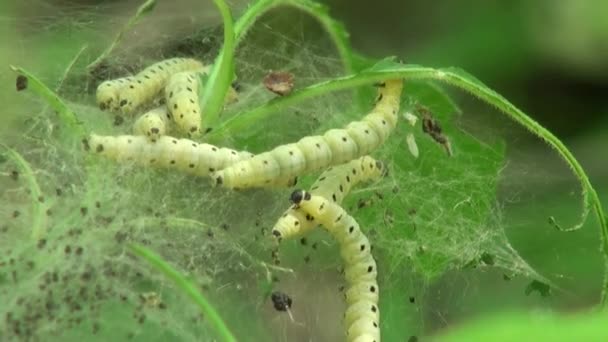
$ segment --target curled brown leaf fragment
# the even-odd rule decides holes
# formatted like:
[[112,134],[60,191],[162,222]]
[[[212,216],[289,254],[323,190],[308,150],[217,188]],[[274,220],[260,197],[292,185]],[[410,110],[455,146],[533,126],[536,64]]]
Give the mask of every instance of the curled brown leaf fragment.
[[422,126],[423,132],[431,136],[435,142],[443,146],[448,156],[452,156],[453,154],[450,142],[448,137],[443,134],[441,126],[439,122],[433,117],[431,112],[427,108],[423,107],[419,107],[418,110],[422,115]]
[[287,95],[293,90],[294,84],[294,75],[288,72],[280,71],[270,71],[265,77],[263,81],[264,86],[269,90],[281,96]]

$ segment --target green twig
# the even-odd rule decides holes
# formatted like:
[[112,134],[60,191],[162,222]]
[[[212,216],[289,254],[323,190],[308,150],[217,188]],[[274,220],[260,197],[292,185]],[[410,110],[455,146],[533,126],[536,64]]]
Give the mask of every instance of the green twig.
[[288,96],[274,99],[259,107],[238,115],[226,121],[209,134],[210,139],[221,137],[229,133],[234,134],[255,123],[259,125],[262,121],[267,120],[275,113],[299,102],[335,91],[353,88],[393,78],[438,80],[462,89],[493,106],[540,138],[557,151],[570,167],[582,186],[582,211],[580,221],[572,227],[564,230],[577,230],[586,222],[591,206],[599,219],[601,235],[601,247],[605,260],[606,266],[601,303],[605,307],[608,303],[608,223],[599,198],[582,167],[565,145],[554,135],[520,110],[503,97],[472,76],[459,69],[453,68],[437,69],[413,65],[403,65],[387,60],[383,60],[371,68],[356,74],[325,81],[294,92]]
[[85,136],[85,129],[83,125],[77,117],[75,113],[70,110],[69,108],[61,98],[40,80],[28,71],[20,67],[10,66],[11,69],[26,79],[26,85],[27,89],[30,89],[43,99],[45,100],[47,104],[57,112],[60,120],[68,130],[75,135],[81,136]]
[[73,68],[77,61],[88,46],[88,45],[84,44],[86,45],[82,46],[67,66],[55,89],[55,92],[59,92],[64,82]]
[[151,12],[154,8],[156,4],[156,0],[146,0],[143,4],[139,6],[136,12],[128,21],[124,27],[120,30],[111,43],[102,53],[99,57],[98,57],[91,63],[87,66],[87,70],[92,71],[107,58],[114,49],[117,44],[122,40],[126,32],[128,32],[142,17]]
[[234,25],[230,9],[226,3],[222,0],[213,0],[222,15],[224,27],[224,40],[222,48],[214,64],[203,91],[200,104],[204,122],[202,127],[209,127],[213,125],[217,122],[224,105],[226,95],[233,79],[234,71],[234,55],[236,46],[236,42],[234,30]]
[[202,312],[223,341],[236,341],[236,339],[213,306],[207,300],[197,289],[196,286],[180,273],[172,267],[160,257],[148,249],[142,246],[132,244],[128,246],[132,252],[146,261],[152,266],[170,279],[186,294],[197,304]]
[[20,171],[20,176],[23,176],[26,181],[31,196],[32,208],[32,236],[35,240],[39,240],[45,236],[47,231],[46,222],[45,208],[40,199],[43,198],[41,190],[30,166],[28,162],[17,152],[4,144],[0,144],[6,151],[8,158],[14,162]]

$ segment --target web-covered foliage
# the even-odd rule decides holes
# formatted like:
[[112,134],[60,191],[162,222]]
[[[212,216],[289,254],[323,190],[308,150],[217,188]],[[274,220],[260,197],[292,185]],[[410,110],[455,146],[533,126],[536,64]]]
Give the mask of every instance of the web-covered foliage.
[[[66,129],[49,106],[25,92],[8,106],[12,114],[0,141],[15,151],[4,149],[0,165],[1,204],[0,209],[0,337],[9,339],[72,340],[88,339],[181,340],[209,340],[213,336],[197,308],[164,277],[127,251],[126,243],[137,243],[152,249],[188,277],[204,292],[238,336],[248,340],[340,339],[343,308],[336,243],[320,229],[303,240],[283,242],[280,249],[281,265],[273,265],[270,230],[279,215],[289,206],[289,189],[230,191],[210,187],[208,180],[168,171],[116,164],[84,153],[77,139],[66,138]],[[460,125],[462,112],[443,89],[431,82],[406,81],[402,103],[403,111],[415,112],[418,105],[429,108],[449,136],[455,155],[451,157],[417,126],[412,129],[402,121],[388,142],[373,155],[390,167],[389,176],[381,181],[358,188],[345,200],[345,207],[359,221],[372,242],[378,262],[384,337],[389,341],[408,335],[422,335],[434,326],[426,321],[433,311],[429,293],[433,283],[449,272],[476,267],[494,267],[511,277],[520,276],[543,280],[510,246],[503,229],[495,194],[506,148],[501,141],[480,141]],[[72,20],[57,12],[50,18],[30,16],[21,29],[37,27],[23,42],[38,56],[30,59],[29,67],[64,98],[85,127],[104,136],[129,133],[133,119],[101,112],[94,104],[94,90],[99,81],[124,75],[165,57],[186,56],[212,62],[222,42],[216,21],[197,17],[189,26],[146,34],[132,33],[92,75],[84,68],[110,39],[104,34],[115,15],[112,8],[69,8]],[[300,88],[343,74],[343,66],[331,42],[311,20],[293,10],[282,10],[281,16],[272,11],[248,33],[236,52],[236,73],[240,87],[238,102],[225,110],[220,120],[263,104],[274,97],[260,81],[270,69],[292,72]],[[217,144],[256,152],[343,125],[362,116],[373,106],[372,86],[364,86],[359,92],[341,91],[296,104],[264,121],[232,132]],[[273,309],[267,298],[273,288],[292,295],[294,321]],[[76,42],[55,43],[58,62],[44,67],[45,37],[60,39],[73,30],[78,30]],[[164,19],[151,15],[140,29],[184,18],[183,11],[159,7]],[[406,133],[414,131],[421,154],[417,160],[407,150]],[[90,46],[67,71],[70,61],[85,41]],[[303,177],[298,187],[307,188],[317,175]],[[33,226],[46,233],[39,239],[31,239]],[[13,79],[2,76],[2,83],[14,86]],[[287,24],[284,17],[296,18]]]

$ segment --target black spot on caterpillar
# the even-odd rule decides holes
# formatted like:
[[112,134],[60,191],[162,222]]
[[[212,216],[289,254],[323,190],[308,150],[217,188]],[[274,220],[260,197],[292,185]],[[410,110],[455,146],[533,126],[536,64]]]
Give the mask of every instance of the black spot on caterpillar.
[[169,130],[169,114],[166,107],[162,106],[151,110],[143,114],[135,122],[133,128],[133,133],[136,135],[142,135],[147,137],[152,142],[157,141],[160,137],[165,135]]
[[168,136],[162,136],[155,142],[149,141],[146,137],[125,135],[121,136],[101,136],[92,134],[88,139],[83,140],[83,147],[87,150],[119,162],[130,162],[141,165],[177,169],[181,171],[199,176],[205,176],[214,171],[231,165],[238,161],[250,158],[254,155],[244,151],[238,151],[226,148],[220,148],[215,146],[186,139],[179,139]]
[[337,165],[367,154],[374,150],[385,141],[397,123],[401,92],[403,82],[399,79],[387,81],[385,87],[378,88],[382,98],[377,102],[373,110],[360,121],[352,122],[343,129],[331,129],[321,136],[314,136],[306,137],[297,142],[280,146],[270,151],[257,155],[251,159],[237,163],[232,166],[214,173],[213,178],[215,182],[229,188],[259,187],[277,178],[287,178],[322,169],[332,165]]
[[122,111],[120,112],[127,114],[131,113],[136,109],[142,105],[151,101],[162,91],[168,81],[170,76],[178,72],[184,71],[201,69],[203,67],[202,63],[194,59],[182,58],[174,58],[156,63],[146,68],[135,76],[106,81],[100,84],[97,89],[97,102],[101,110]]
[[380,341],[379,316],[378,302],[379,290],[376,278],[377,274],[376,263],[372,255],[369,241],[363,233],[355,219],[336,203],[317,195],[313,195],[303,190],[295,190],[291,196],[292,203],[308,214],[312,216],[332,234],[340,245],[340,253],[344,262],[344,272],[348,287],[345,294],[347,306],[344,318],[344,323],[348,341]]
[[[382,162],[377,161],[368,155],[344,164],[331,168],[323,173],[321,175],[312,186],[310,190],[310,194],[321,196],[334,202],[340,204],[344,198],[350,191],[352,187],[361,182],[378,179],[385,174],[386,169]],[[277,221],[272,231],[273,236],[279,239],[286,238],[290,238],[297,235],[305,234],[318,225],[318,223],[315,218],[296,208],[289,208]],[[361,170],[352,176],[352,169]]]
[[21,91],[26,89],[28,85],[28,79],[26,76],[22,75],[18,75],[16,79],[16,89],[17,91]]

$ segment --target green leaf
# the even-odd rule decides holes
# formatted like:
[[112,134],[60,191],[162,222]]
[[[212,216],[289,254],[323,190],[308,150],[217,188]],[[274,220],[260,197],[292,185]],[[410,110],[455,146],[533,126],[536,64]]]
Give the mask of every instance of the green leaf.
[[452,328],[446,334],[429,339],[431,341],[441,342],[462,341],[494,341],[498,342],[517,341],[551,341],[555,342],[582,341],[603,341],[608,340],[608,329],[606,329],[607,315],[601,312],[559,316],[554,314],[533,312],[534,313],[507,313],[481,318],[458,327]]
[[81,137],[85,135],[86,129],[76,115],[59,96],[35,76],[23,68],[12,66],[10,68],[22,77],[25,77],[26,89],[30,89],[40,97],[45,100],[47,104],[57,112],[60,121],[64,127],[71,134],[72,138],[77,137]]
[[[570,167],[580,183],[582,188],[582,210],[579,222],[573,227],[561,230],[570,231],[579,229],[585,223],[592,205],[600,224],[602,254],[608,259],[608,220],[605,215],[599,198],[588,177],[580,164],[563,143],[554,135],[503,97],[469,74],[458,68],[448,68],[438,69],[414,65],[404,65],[394,62],[393,58],[388,58],[380,61],[370,68],[355,74],[337,78],[319,83],[296,91],[288,96],[274,99],[259,107],[236,115],[222,124],[212,133],[212,137],[224,135],[228,132],[236,134],[245,127],[260,123],[271,118],[277,112],[302,101],[339,90],[348,89],[392,78],[403,78],[407,80],[434,80],[447,83],[465,91],[494,107],[541,139],[557,151],[560,156]],[[604,280],[602,299],[602,305],[608,304],[608,276]],[[608,261],[605,273],[608,275]]]

